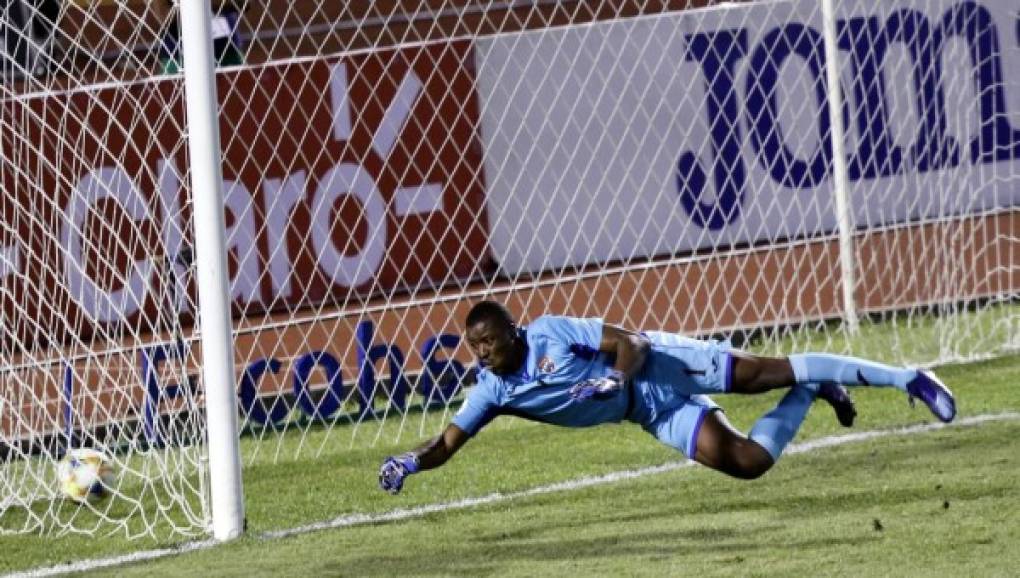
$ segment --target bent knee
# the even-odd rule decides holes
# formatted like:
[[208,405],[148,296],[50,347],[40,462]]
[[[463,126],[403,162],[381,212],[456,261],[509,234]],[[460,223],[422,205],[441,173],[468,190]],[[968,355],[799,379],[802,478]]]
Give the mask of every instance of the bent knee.
[[774,465],[774,461],[770,454],[761,446],[749,439],[739,444],[735,444],[729,452],[720,469],[725,473],[739,479],[748,480],[753,480],[761,477]]
[[754,480],[759,478],[765,474],[770,469],[773,464],[770,462],[757,462],[752,464],[742,465],[728,472],[733,477],[744,480]]

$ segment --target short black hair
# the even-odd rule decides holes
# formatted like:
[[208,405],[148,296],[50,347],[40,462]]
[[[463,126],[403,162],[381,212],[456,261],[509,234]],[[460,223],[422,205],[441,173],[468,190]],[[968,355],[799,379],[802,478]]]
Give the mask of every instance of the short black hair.
[[516,325],[515,321],[509,311],[503,304],[493,301],[486,300],[478,303],[473,306],[465,318],[465,327],[469,328],[481,322],[495,322],[507,326],[512,327]]

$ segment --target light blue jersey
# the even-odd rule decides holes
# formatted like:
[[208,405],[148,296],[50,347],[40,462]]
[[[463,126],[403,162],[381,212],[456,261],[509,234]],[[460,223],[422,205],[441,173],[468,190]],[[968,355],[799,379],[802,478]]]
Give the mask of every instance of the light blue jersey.
[[499,376],[484,368],[479,371],[477,382],[452,422],[472,436],[498,415],[509,415],[569,427],[584,427],[627,420],[638,423],[665,443],[693,457],[693,443],[706,413],[717,406],[703,393],[726,392],[730,379],[731,362],[728,343],[696,340],[668,333],[645,332],[653,346],[645,363],[625,392],[608,400],[578,402],[569,396],[569,389],[578,382],[609,375],[615,361],[611,355],[599,352],[604,322],[600,319],[584,319],[556,316],[542,316],[521,331],[528,346],[527,358],[521,369],[513,375]]
[[628,396],[619,396],[601,403],[581,404],[570,398],[569,389],[578,382],[607,375],[613,366],[607,355],[599,352],[603,323],[601,319],[582,319],[543,315],[521,331],[528,345],[527,357],[521,369],[513,375],[498,376],[485,368],[480,369],[476,384],[452,422],[462,430],[473,435],[497,415],[512,415],[568,427],[582,427],[623,420],[626,415]]

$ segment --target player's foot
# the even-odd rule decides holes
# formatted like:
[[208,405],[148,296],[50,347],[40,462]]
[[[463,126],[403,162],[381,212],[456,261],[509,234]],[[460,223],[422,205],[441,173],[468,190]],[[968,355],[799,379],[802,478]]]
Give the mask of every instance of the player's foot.
[[857,414],[854,403],[846,388],[838,384],[832,383],[824,383],[819,386],[818,394],[818,398],[825,400],[834,409],[837,418],[840,424],[845,427],[851,427]]
[[915,398],[919,399],[926,404],[933,414],[942,422],[950,422],[956,417],[956,406],[955,399],[951,391],[931,372],[927,370],[918,370],[916,377],[906,384],[907,392],[912,405]]

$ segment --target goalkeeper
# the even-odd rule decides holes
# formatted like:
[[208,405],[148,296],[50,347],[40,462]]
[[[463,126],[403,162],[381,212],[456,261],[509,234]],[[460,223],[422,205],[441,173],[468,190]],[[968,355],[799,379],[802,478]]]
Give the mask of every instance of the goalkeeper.
[[[379,470],[380,487],[396,495],[408,475],[443,465],[467,440],[498,415],[509,415],[569,427],[584,427],[627,420],[636,423],[665,444],[704,465],[737,478],[756,479],[771,468],[796,433],[815,399],[822,399],[831,405],[841,425],[851,427],[857,411],[844,385],[897,388],[913,399],[920,399],[943,423],[953,420],[957,410],[952,392],[929,371],[889,366],[851,357],[817,353],[796,354],[783,358],[762,357],[733,349],[725,342],[696,340],[673,334],[650,331],[638,333],[603,323],[601,319],[541,316],[525,328],[517,326],[507,309],[499,303],[484,300],[473,307],[465,320],[467,343],[480,364],[477,383],[454,418],[441,434],[411,452],[386,459]],[[746,436],[732,427],[719,407],[707,394],[727,393],[756,394],[779,388],[789,389],[777,406],[760,418]]]

